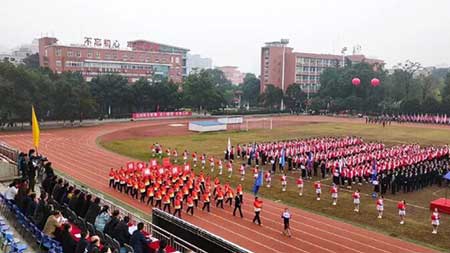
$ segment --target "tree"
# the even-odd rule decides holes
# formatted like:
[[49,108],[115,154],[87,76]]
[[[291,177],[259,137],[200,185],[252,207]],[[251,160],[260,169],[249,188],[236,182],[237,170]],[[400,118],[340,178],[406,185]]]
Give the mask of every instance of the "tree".
[[408,60],[404,63],[399,63],[393,68],[397,69],[395,70],[398,74],[397,79],[398,83],[401,84],[401,87],[404,87],[405,95],[405,99],[409,101],[410,97],[411,87],[413,83],[413,78],[415,73],[422,68],[421,64],[418,62],[413,62],[409,60]]
[[434,77],[430,75],[426,76],[421,75],[419,79],[420,84],[422,91],[421,99],[422,103],[424,101],[429,97],[435,97],[436,95],[436,93],[438,82]]
[[301,110],[302,106],[306,100],[307,97],[300,84],[293,84],[289,86],[288,87],[285,94],[285,102],[288,109],[290,109],[295,112],[299,112]]
[[265,91],[261,94],[260,99],[263,105],[272,109],[278,108],[278,106],[280,106],[282,98],[283,98],[283,93],[281,89],[271,84],[269,84],[268,86],[267,84]]
[[32,54],[26,57],[23,61],[26,67],[32,69],[39,69],[40,67],[39,58],[39,54],[37,53],[33,54]]
[[446,75],[444,82],[444,87],[441,94],[443,98],[450,98],[450,73],[449,71]]
[[111,107],[111,114],[120,114],[130,112],[129,108],[132,107],[133,97],[132,99],[133,94],[131,89],[128,85],[128,81],[123,77],[119,75],[102,75],[92,79],[92,81],[90,82],[92,94],[99,106],[99,111],[103,117],[103,115],[109,114],[109,110]]
[[244,102],[249,104],[249,106],[256,106],[258,102],[258,98],[257,94],[259,94],[260,90],[260,80],[253,74],[248,73],[244,78],[244,81],[241,87],[242,91],[242,99]]
[[186,104],[193,107],[199,111],[205,110],[217,109],[223,106],[226,102],[223,96],[219,91],[210,73],[206,71],[202,71],[197,74],[193,74],[189,75],[184,83],[183,87],[184,93],[184,100]]

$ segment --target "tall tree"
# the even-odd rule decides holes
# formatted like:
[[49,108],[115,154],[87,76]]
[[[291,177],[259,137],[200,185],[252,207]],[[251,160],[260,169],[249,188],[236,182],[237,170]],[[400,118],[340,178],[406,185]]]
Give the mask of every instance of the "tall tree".
[[260,90],[260,80],[253,74],[249,73],[248,72],[244,78],[244,81],[241,87],[242,91],[242,99],[244,102],[249,104],[249,106],[256,106],[258,102],[258,98],[257,94],[259,94]]
[[200,73],[196,74],[189,75],[186,80],[183,86],[185,103],[193,107],[199,111],[206,110],[217,109],[223,106],[226,102],[223,96],[219,90],[218,90],[215,82],[211,75],[206,71],[201,71]]
[[283,93],[281,89],[271,84],[269,84],[268,86],[267,84],[265,91],[261,94],[260,99],[263,105],[272,109],[279,108],[280,104],[283,97]]
[[302,106],[305,102],[307,97],[300,84],[293,84],[289,86],[288,87],[285,94],[285,101],[287,108],[292,110],[293,111],[298,112],[301,110]]
[[40,68],[39,58],[39,54],[37,53],[33,54],[32,54],[26,57],[23,61],[26,67],[32,69],[36,69]]

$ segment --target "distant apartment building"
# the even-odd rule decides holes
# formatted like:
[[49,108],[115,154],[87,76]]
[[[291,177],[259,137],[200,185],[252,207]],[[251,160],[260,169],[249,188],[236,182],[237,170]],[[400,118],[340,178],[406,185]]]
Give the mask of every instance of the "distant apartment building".
[[232,84],[237,85],[242,84],[244,80],[245,75],[246,74],[239,71],[238,67],[234,66],[224,66],[220,67],[217,67],[215,68],[221,70],[224,74],[226,79],[230,81]]
[[320,85],[320,75],[326,68],[335,67],[341,67],[346,63],[354,64],[364,62],[372,65],[375,70],[382,69],[384,65],[384,61],[380,60],[367,58],[363,55],[347,55],[349,56],[326,54],[319,54],[298,52],[294,52],[292,48],[287,46],[289,40],[280,40],[282,41],[268,42],[261,50],[261,85],[260,92],[263,93],[267,85],[271,84],[282,89],[286,90],[288,86],[295,83],[300,85],[305,92],[314,93],[318,92]]
[[210,58],[204,58],[202,57],[198,54],[187,54],[187,73],[189,74],[193,73],[197,73],[201,70],[207,69],[211,69],[212,67],[212,59]]
[[60,73],[68,71],[73,72],[80,72],[83,76],[88,81],[97,76],[107,74],[116,74],[127,78],[129,82],[134,82],[141,78],[151,81],[155,81],[166,78],[180,84],[187,74],[186,63],[186,55],[189,50],[184,48],[143,40],[128,41],[126,48],[121,48],[119,42],[106,39],[89,38],[85,38],[84,44],[60,45],[55,37],[44,37],[39,39],[39,48],[40,66],[49,68],[56,73]]
[[9,53],[0,53],[0,61],[5,62],[9,62],[15,65],[17,65],[24,64],[23,60],[29,56],[35,53],[36,53],[31,47],[30,45],[25,45],[13,50]]

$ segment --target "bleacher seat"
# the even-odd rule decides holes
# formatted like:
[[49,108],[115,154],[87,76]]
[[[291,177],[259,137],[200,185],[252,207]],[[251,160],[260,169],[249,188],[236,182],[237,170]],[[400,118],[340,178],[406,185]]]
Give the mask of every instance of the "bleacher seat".
[[123,247],[125,250],[125,252],[123,253],[134,253],[134,249],[129,245],[125,243]]

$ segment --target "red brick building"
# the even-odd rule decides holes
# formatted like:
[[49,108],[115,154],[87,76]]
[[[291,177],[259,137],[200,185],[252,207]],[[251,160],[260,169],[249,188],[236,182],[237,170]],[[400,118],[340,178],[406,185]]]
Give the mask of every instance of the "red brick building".
[[305,92],[316,93],[320,87],[320,75],[326,68],[333,67],[339,67],[343,66],[343,60],[352,64],[365,62],[373,66],[374,70],[382,69],[385,63],[381,60],[367,58],[363,55],[347,55],[349,56],[326,54],[318,54],[294,52],[293,48],[287,47],[288,40],[280,40],[282,41],[268,42],[261,50],[261,84],[260,92],[263,93],[267,85],[271,84],[282,89],[286,90],[288,86],[295,83],[300,84]]
[[39,39],[39,49],[40,65],[43,67],[48,67],[56,73],[60,73],[68,71],[75,72],[81,72],[85,79],[89,81],[94,77],[104,74],[109,74],[113,73],[126,77],[129,82],[134,82],[141,78],[147,79],[150,81],[156,81],[163,78],[167,78],[179,84],[186,75],[186,54],[190,50],[182,48],[144,40],[129,41],[126,49],[120,48],[118,41],[103,40],[97,39],[85,38],[85,45],[59,45],[57,39],[52,37],[44,37]]

